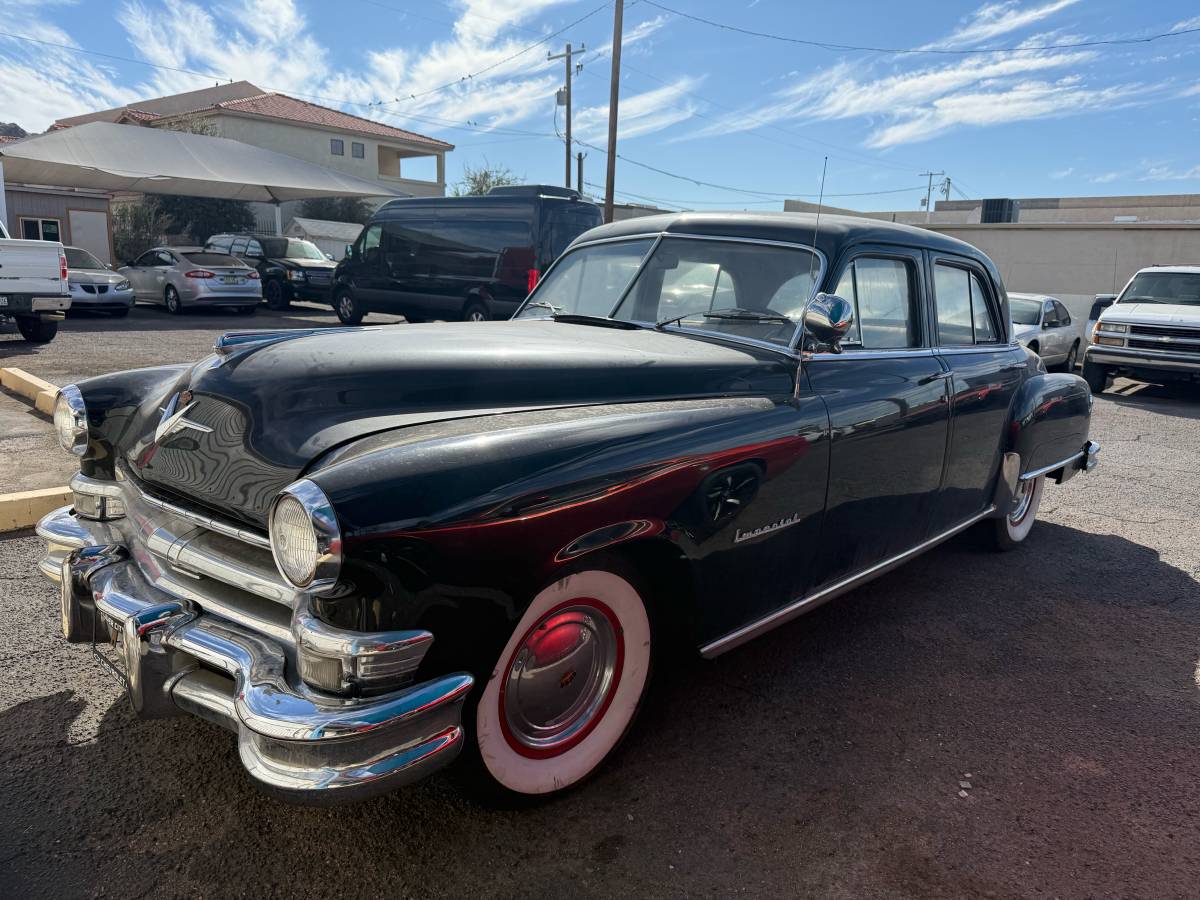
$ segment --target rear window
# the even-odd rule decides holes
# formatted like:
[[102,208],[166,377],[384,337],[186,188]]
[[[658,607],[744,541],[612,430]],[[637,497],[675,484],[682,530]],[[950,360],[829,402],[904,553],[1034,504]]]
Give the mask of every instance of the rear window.
[[97,258],[87,251],[77,248],[68,247],[64,249],[69,269],[103,269],[106,267]]
[[602,224],[603,219],[600,209],[594,204],[572,202],[570,203],[547,203],[544,207],[541,241],[544,255],[543,264],[547,265],[563,253],[568,245],[583,233]]
[[194,265],[247,268],[241,260],[229,255],[205,252],[189,252],[181,255],[188,261]]

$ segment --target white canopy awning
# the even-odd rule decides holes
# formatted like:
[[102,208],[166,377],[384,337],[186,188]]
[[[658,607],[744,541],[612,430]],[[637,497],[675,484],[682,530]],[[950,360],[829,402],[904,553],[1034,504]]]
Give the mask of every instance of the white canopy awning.
[[0,146],[1,178],[15,183],[271,202],[321,197],[363,197],[408,196],[401,192],[286,155],[233,140],[148,127],[94,122]]

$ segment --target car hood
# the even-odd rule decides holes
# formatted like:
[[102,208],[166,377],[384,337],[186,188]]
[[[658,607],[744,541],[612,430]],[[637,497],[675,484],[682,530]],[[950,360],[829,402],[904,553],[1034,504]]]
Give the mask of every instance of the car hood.
[[1135,302],[1114,305],[1103,311],[1101,320],[1106,323],[1123,323],[1200,326],[1200,305],[1192,304],[1170,304]]
[[[264,523],[272,498],[324,452],[359,437],[413,424],[520,410],[726,396],[791,395],[797,362],[779,352],[646,330],[621,330],[537,320],[524,322],[448,323],[234,336],[226,348],[164,384],[154,397],[146,397],[119,451],[138,478],[163,490],[257,524]],[[169,418],[164,410],[184,413],[171,430],[159,426]]]
[[116,284],[126,280],[127,276],[118,271],[68,269],[68,282],[78,284]]
[[336,262],[325,259],[319,260],[307,258],[280,258],[273,261],[290,268],[311,269],[332,269],[336,267]]

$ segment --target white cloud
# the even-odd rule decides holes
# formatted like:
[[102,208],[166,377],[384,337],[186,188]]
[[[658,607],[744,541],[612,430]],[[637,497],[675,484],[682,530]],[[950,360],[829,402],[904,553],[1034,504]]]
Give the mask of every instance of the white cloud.
[[1003,2],[990,3],[976,9],[960,28],[930,47],[947,47],[981,43],[1002,35],[1008,34],[1039,22],[1076,3],[1080,0],[1054,0],[1041,6],[1021,8],[1015,0]]
[[[695,111],[695,104],[686,98],[700,83],[701,79],[685,76],[654,90],[622,97],[619,102],[620,119],[617,133],[620,138],[632,138],[659,131],[689,119]],[[592,142],[600,141],[606,133],[608,118],[608,103],[576,110],[574,122],[575,132],[581,140]]]
[[1099,184],[1105,184],[1113,182],[1121,178],[1123,173],[1112,171],[1095,176],[1089,179],[1092,183]]
[[1055,171],[1050,174],[1051,179],[1059,180],[1066,178],[1072,175],[1075,171],[1074,167],[1066,167]]
[[1150,167],[1148,171],[1137,180],[1142,181],[1185,181],[1200,180],[1200,165],[1195,165],[1183,170],[1179,170],[1167,165],[1156,165]]

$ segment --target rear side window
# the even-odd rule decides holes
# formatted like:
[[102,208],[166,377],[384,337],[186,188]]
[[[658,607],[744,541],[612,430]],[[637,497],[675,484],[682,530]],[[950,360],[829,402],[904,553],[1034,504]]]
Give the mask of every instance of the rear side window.
[[901,349],[919,346],[920,341],[916,317],[913,312],[914,276],[911,262],[894,258],[860,257],[854,260],[843,273],[835,292],[855,306],[855,339],[843,341],[848,347],[858,343],[863,349]]
[[1069,312],[1061,302],[1056,300],[1053,301],[1058,314],[1059,324],[1063,326],[1067,326],[1071,324],[1071,318]]
[[412,267],[412,274],[435,278],[442,277],[469,278],[509,285],[523,293],[527,291],[532,269],[536,268],[529,221],[481,218],[441,219],[399,218],[384,222],[384,254],[390,265]]
[[937,310],[939,343],[944,346],[967,346],[997,342],[999,333],[991,307],[988,293],[975,273],[962,267],[937,263],[934,272],[934,285]]

